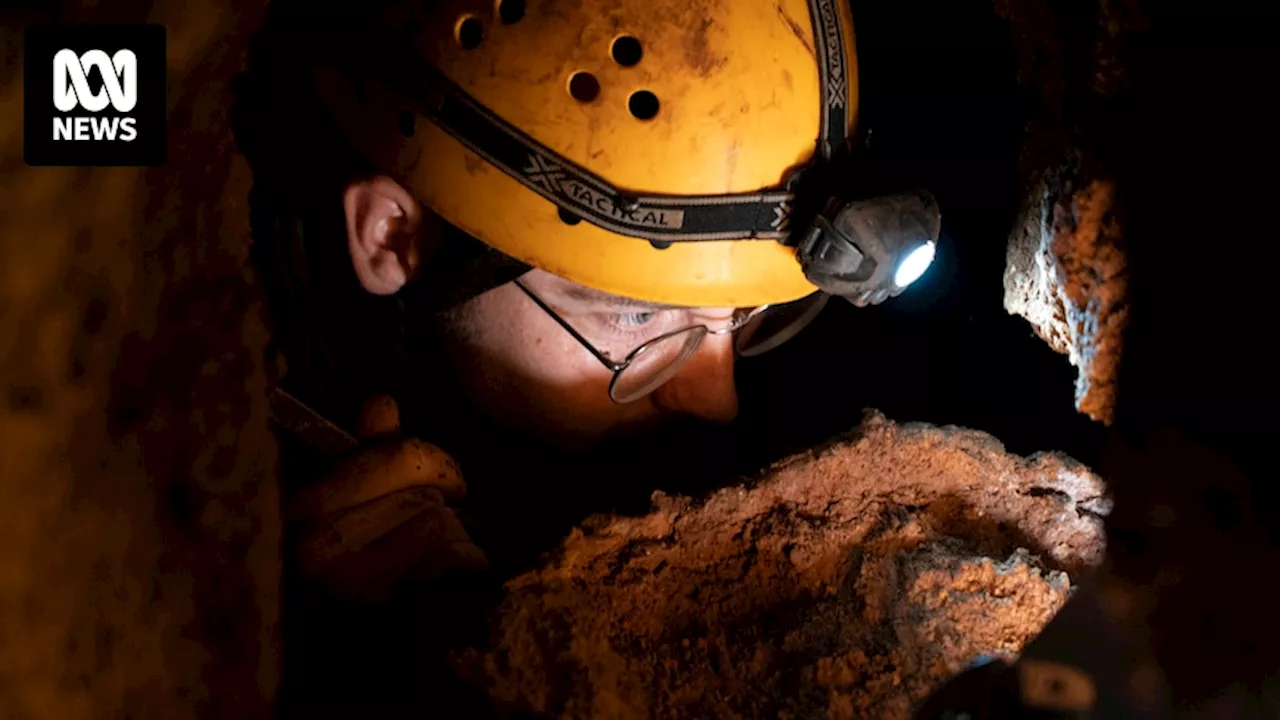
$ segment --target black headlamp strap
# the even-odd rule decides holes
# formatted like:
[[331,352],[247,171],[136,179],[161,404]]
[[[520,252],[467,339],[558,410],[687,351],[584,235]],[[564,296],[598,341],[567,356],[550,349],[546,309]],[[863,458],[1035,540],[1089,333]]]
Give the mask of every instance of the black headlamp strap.
[[818,144],[821,157],[826,161],[846,142],[849,122],[848,91],[848,64],[844,32],[835,2],[843,0],[809,0],[809,6],[817,36],[815,44],[819,68],[821,94],[823,99],[822,122]]
[[[789,186],[756,193],[704,195],[629,195],[599,176],[569,160],[495,115],[417,54],[398,49],[394,43],[386,43],[372,56],[359,53],[358,58],[382,57],[377,73],[418,111],[473,152],[557,206],[596,225],[622,235],[663,243],[741,239],[745,238],[782,239],[789,235],[794,195]],[[822,103],[820,136],[817,140],[818,155],[823,162],[845,143],[848,129],[848,60],[841,18],[834,0],[808,0],[815,33]]]

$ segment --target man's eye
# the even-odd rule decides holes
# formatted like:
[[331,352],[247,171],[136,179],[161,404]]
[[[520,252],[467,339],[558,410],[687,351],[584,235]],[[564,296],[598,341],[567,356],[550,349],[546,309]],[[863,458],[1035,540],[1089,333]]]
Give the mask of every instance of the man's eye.
[[652,311],[645,311],[641,312],[622,313],[614,315],[614,322],[621,327],[626,328],[631,328],[643,326],[649,323],[656,317],[657,313]]

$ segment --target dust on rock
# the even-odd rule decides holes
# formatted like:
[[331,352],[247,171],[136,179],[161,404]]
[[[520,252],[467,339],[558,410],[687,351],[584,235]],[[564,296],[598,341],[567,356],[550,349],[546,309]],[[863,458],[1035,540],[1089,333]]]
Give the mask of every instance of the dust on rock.
[[824,449],[786,460],[755,481],[699,500],[655,494],[653,513],[639,518],[597,518],[572,534],[545,567],[512,580],[495,622],[491,647],[462,653],[456,664],[466,678],[485,687],[499,706],[514,711],[572,718],[902,717],[942,682],[981,656],[1011,657],[1057,612],[1072,591],[1072,577],[1101,561],[1104,516],[1110,507],[1102,482],[1080,464],[1057,454],[1014,457],[989,435],[957,428],[894,424],[871,412],[859,430]]

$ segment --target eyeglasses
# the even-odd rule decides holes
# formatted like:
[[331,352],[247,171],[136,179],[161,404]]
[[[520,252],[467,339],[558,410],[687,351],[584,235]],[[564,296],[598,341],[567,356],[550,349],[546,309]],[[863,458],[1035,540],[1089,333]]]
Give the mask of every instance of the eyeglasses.
[[735,334],[735,351],[739,356],[751,357],[771,350],[793,337],[813,320],[825,305],[829,295],[819,292],[793,302],[780,305],[767,305],[736,311],[727,326],[715,329],[701,323],[685,325],[647,340],[627,352],[621,361],[615,360],[589,340],[521,281],[515,280],[514,284],[609,370],[614,373],[608,389],[610,397],[615,403],[624,404],[638,400],[669,381],[694,354],[708,335]]

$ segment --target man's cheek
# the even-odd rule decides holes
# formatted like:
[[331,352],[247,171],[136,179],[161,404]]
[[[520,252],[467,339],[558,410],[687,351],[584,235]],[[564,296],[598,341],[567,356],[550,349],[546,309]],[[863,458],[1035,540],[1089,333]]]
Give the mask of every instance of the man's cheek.
[[544,384],[538,393],[542,396],[533,419],[543,425],[536,430],[553,440],[564,449],[580,450],[590,448],[603,439],[640,434],[650,430],[658,424],[659,416],[653,404],[644,399],[624,405],[613,403],[608,394],[609,373],[602,374],[593,371],[567,380],[564,384]]
[[[522,353],[526,374],[536,382],[573,397],[584,397],[586,391],[593,390],[606,393],[613,373],[573,338],[540,334],[532,336],[525,344],[526,351]],[[557,335],[566,335],[562,332]]]

